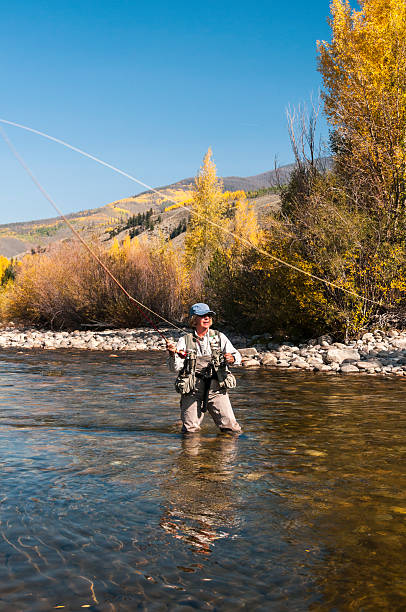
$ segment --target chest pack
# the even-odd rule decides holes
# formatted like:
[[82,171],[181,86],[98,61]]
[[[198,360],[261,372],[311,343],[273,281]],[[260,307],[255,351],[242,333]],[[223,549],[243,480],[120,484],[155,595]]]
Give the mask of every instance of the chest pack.
[[212,380],[216,380],[220,389],[228,389],[236,387],[236,379],[229,369],[227,363],[221,350],[220,337],[220,333],[216,330],[209,330],[209,342],[211,351],[211,355],[201,356],[197,356],[197,337],[191,332],[185,336],[186,351],[186,356],[182,370],[179,373],[175,382],[175,388],[178,393],[185,394],[192,393],[197,390],[196,383],[196,379],[203,379],[205,382],[205,387],[208,393]]

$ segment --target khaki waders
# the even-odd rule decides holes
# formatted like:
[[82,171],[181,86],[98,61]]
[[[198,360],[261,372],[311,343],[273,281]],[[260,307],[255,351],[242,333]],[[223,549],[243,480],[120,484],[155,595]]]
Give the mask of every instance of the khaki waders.
[[[211,357],[197,357],[196,364],[196,371],[195,390],[190,393],[182,395],[180,403],[181,411],[181,417],[183,425],[182,432],[194,433],[200,430],[200,426],[204,418],[204,413],[206,407],[216,425],[220,430],[241,433],[241,428],[235,418],[227,390],[224,388],[220,388],[218,381],[213,378],[208,381],[201,377],[201,373],[206,369]],[[207,383],[210,385],[207,390]]]

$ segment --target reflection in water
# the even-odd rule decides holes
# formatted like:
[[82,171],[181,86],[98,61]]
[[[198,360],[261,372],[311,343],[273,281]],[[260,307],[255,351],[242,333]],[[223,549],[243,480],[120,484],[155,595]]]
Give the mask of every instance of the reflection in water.
[[218,435],[214,438],[204,438],[199,434],[185,434],[182,438],[182,451],[179,455],[162,490],[167,497],[167,507],[161,521],[161,527],[175,538],[183,540],[203,554],[209,554],[216,540],[230,536],[230,529],[235,528],[237,523],[234,514],[234,491],[233,474],[237,451],[238,437],[234,435]]
[[404,574],[406,520],[405,478],[406,418],[403,381],[360,376],[353,378],[269,371],[242,371],[232,403],[245,432],[241,437],[220,436],[210,422],[201,434],[182,438],[174,385],[161,353],[124,354],[112,360],[107,354],[79,352],[8,352],[0,354],[0,610],[42,612],[60,606],[75,611],[85,606],[94,611],[170,610],[185,609],[220,610],[406,610]]

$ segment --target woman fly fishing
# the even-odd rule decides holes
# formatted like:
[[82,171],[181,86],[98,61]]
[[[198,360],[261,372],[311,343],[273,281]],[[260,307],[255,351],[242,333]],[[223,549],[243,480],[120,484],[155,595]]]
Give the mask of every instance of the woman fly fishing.
[[204,418],[204,413],[208,410],[215,424],[221,431],[226,432],[241,433],[241,428],[235,418],[227,390],[236,386],[235,378],[229,369],[229,365],[241,365],[241,355],[223,333],[211,329],[213,312],[206,303],[195,303],[189,310],[190,319],[189,324],[195,331],[182,336],[176,345],[172,342],[167,342],[170,369],[178,373],[175,385],[176,389],[181,395],[180,403],[182,424],[182,431],[186,433],[194,433],[198,431]]

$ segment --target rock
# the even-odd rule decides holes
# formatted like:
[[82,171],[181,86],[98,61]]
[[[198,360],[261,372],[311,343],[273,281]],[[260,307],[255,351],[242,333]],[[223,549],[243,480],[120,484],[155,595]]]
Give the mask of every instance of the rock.
[[394,329],[392,329],[388,331],[386,335],[392,338],[399,336],[399,332],[396,330]]
[[254,347],[249,347],[247,348],[243,348],[239,349],[239,351],[243,358],[244,357],[253,357],[259,354],[256,348]]
[[317,339],[317,343],[322,346],[328,346],[332,344],[333,340],[331,336],[329,335],[322,335]]
[[266,353],[262,359],[262,365],[267,366],[272,366],[276,364],[278,360],[277,359],[272,353]]
[[314,366],[316,370],[316,371],[327,372],[332,370],[331,366],[323,363],[319,363],[318,365]]
[[354,349],[349,348],[343,349],[333,347],[328,349],[326,356],[326,361],[329,363],[342,363],[345,361],[349,361],[353,360],[356,361],[360,360],[360,355],[358,351]]
[[345,364],[340,367],[340,371],[343,373],[347,374],[348,373],[355,373],[359,372],[359,370],[356,366],[349,364]]
[[309,364],[303,359],[299,359],[297,358],[293,360],[290,365],[293,367],[303,369],[309,369]]
[[261,363],[257,360],[252,358],[250,359],[244,359],[242,362],[242,366],[245,367],[260,367]]
[[378,352],[385,352],[389,350],[389,344],[385,342],[381,342],[381,341],[375,344],[374,350]]
[[362,336],[362,340],[365,342],[374,341],[375,339],[375,338],[374,334],[370,333],[366,333]]
[[359,361],[354,364],[358,369],[363,370],[373,370],[377,368],[381,368],[382,366],[381,362],[377,360],[368,360],[366,361]]
[[322,365],[323,365],[323,361],[321,358],[317,358],[312,356],[306,360],[308,364],[309,365],[317,368]]
[[290,362],[286,360],[282,360],[275,364],[277,368],[278,367],[285,368],[289,368],[290,366]]
[[399,349],[406,349],[406,338],[396,338],[391,340],[390,344],[395,347]]
[[292,357],[292,353],[283,351],[279,351],[281,352],[277,352],[277,358],[281,361],[289,361]]

